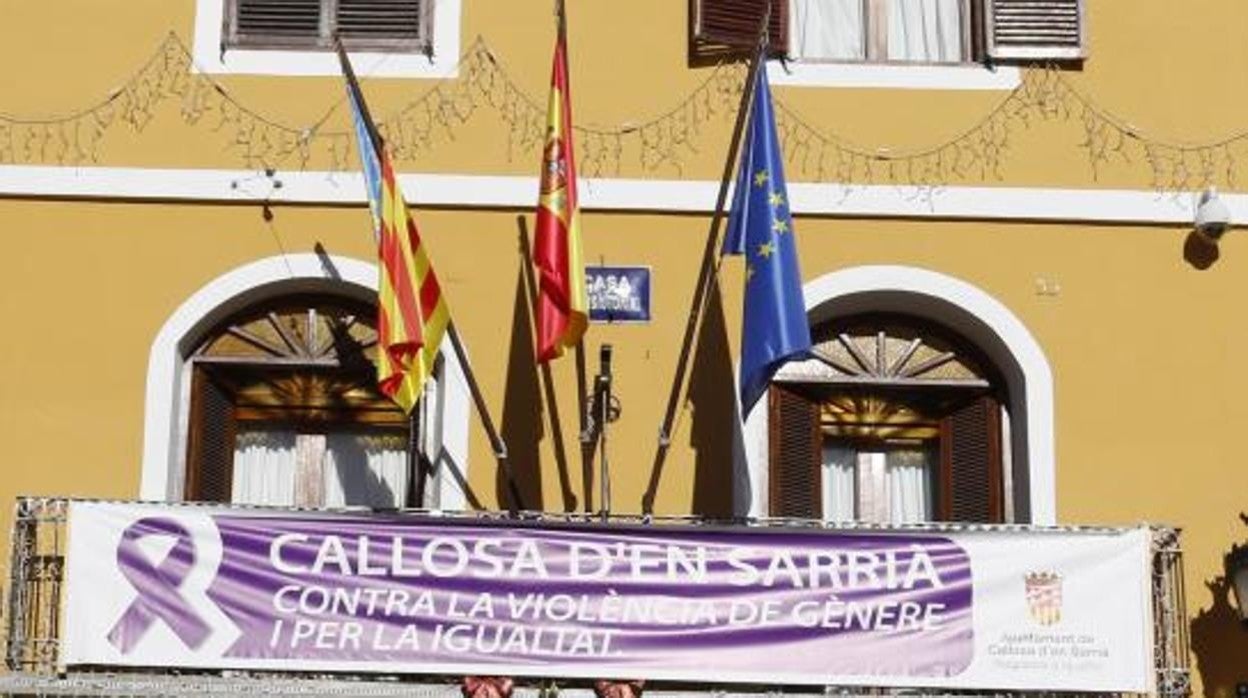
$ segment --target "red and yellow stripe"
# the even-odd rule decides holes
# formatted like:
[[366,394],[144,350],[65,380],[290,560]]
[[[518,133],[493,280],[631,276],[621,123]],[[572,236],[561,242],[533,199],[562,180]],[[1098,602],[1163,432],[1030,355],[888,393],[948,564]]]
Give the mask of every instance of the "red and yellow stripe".
[[380,155],[382,180],[379,249],[379,297],[377,372],[379,389],[410,413],[420,398],[425,383],[432,371],[439,348],[449,322],[449,310],[414,221],[410,216],[396,181],[392,162],[388,152]]
[[548,110],[548,120],[535,229],[534,260],[539,276],[537,307],[537,359],[543,362],[562,355],[567,347],[576,346],[586,329],[588,308],[578,206],[565,42],[561,33],[556,45]]

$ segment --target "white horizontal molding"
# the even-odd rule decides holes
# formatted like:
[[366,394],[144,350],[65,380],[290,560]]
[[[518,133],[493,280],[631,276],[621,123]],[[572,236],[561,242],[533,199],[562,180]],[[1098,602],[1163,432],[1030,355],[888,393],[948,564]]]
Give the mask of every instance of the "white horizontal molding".
[[768,79],[772,84],[799,87],[828,87],[876,89],[1007,91],[1015,88],[1022,82],[1019,68],[1006,66],[986,67],[982,65],[933,65],[805,62],[795,61],[782,64],[768,63]]
[[[885,185],[849,185],[814,183],[788,183],[793,213],[834,217],[929,218],[1189,224],[1193,221],[1195,195],[1191,193],[1162,194],[1149,190],[1074,189],[1006,187],[945,187],[931,188]],[[245,170],[88,167],[0,165],[0,196],[182,201],[364,204],[364,187],[359,173],[313,171],[265,173]],[[603,211],[710,212],[715,205],[718,181],[589,178],[580,180],[582,209]],[[503,176],[411,173],[400,175],[400,184],[412,205],[496,208],[527,208],[536,205],[538,185],[536,176]],[[1231,211],[1232,221],[1248,222],[1248,194],[1221,194]]]

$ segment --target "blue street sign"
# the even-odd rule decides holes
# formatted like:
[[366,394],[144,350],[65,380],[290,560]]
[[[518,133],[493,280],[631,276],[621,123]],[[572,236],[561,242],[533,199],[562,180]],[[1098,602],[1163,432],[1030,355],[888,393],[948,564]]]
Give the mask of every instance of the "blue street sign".
[[590,320],[596,322],[650,322],[651,285],[651,268],[632,266],[590,266],[585,268]]

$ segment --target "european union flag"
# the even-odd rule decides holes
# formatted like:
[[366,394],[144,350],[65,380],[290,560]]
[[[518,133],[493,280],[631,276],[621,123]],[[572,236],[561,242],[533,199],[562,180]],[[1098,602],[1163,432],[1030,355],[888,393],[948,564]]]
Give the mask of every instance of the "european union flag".
[[812,345],[804,307],[797,251],[784,176],[781,150],[777,139],[765,66],[759,68],[723,253],[741,255],[746,257],[742,351],[739,382],[743,415],[747,415],[767,387],[776,370],[787,361],[805,355]]

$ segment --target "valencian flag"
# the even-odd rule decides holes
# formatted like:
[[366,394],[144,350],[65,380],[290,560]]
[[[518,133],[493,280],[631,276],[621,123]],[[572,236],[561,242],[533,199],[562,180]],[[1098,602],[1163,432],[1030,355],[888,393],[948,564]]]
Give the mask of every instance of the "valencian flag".
[[565,38],[561,27],[555,49],[536,221],[533,261],[540,275],[537,304],[537,360],[544,362],[563,354],[565,348],[575,346],[580,340],[586,328],[588,307],[579,220]]
[[370,208],[374,223],[379,255],[377,376],[379,390],[410,414],[422,394],[423,387],[433,369],[438,350],[449,323],[449,310],[414,221],[410,216],[397,182],[391,157],[384,147],[378,152],[359,92],[349,83],[348,91]]
[[766,389],[773,374],[786,361],[806,354],[811,346],[802,293],[797,250],[782,164],[782,154],[776,134],[769,87],[765,67],[759,67],[723,253],[746,256],[742,353],[739,384],[743,416],[747,414]]

